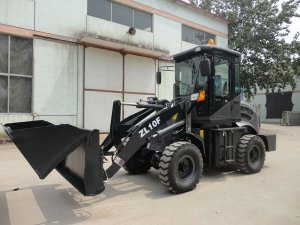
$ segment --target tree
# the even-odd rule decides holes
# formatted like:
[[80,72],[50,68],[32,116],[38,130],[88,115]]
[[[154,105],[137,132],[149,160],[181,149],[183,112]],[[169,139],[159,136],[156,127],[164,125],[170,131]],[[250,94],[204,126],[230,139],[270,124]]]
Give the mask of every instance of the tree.
[[296,87],[296,80],[300,75],[300,51],[299,34],[295,35],[294,39],[291,43],[287,43],[284,38],[291,32],[287,29],[293,17],[299,17],[296,11],[300,4],[300,0],[286,0],[280,5],[278,0],[217,0],[213,1],[207,0],[195,0],[194,3],[200,7],[216,14],[221,15],[230,20],[229,29],[229,48],[236,50],[242,53],[241,76],[241,81],[242,85],[245,89],[245,94],[249,99],[257,90],[257,88],[269,91],[281,90],[290,84],[293,89]]

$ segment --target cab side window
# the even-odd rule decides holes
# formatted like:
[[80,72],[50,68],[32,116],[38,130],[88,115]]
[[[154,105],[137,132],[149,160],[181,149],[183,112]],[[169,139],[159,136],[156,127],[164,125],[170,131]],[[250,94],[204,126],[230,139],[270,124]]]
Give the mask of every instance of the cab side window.
[[223,58],[215,57],[215,64],[214,62],[215,70],[215,81],[214,86],[215,92],[215,96],[220,97],[226,97],[230,95],[230,91],[229,68],[229,60]]

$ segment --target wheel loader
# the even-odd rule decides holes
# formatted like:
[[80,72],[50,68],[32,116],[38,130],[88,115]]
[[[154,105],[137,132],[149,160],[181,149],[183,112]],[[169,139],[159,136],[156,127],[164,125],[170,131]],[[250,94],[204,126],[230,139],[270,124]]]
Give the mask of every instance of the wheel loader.
[[[159,178],[161,182],[171,193],[182,193],[194,189],[202,176],[204,167],[216,167],[231,166],[242,173],[251,174],[259,172],[264,165],[266,152],[276,150],[276,135],[259,133],[258,118],[251,106],[241,101],[242,90],[240,84],[240,62],[241,54],[235,51],[212,45],[202,45],[173,56],[175,63],[175,72],[174,97],[172,101],[150,97],[145,101],[134,103],[121,102],[117,100],[113,102],[110,131],[103,143],[99,146],[99,130],[90,130],[82,129],[66,124],[54,125],[46,121],[34,121],[5,124],[4,129],[40,178],[44,179],[54,168],[79,191],[84,195],[97,195],[104,191],[104,182],[112,178],[122,166],[130,174],[141,174],[146,173],[152,168],[159,170]],[[121,108],[125,105],[138,108],[139,111],[121,120]],[[105,170],[103,164],[110,156],[113,163]],[[161,67],[157,74],[157,83],[161,82]]]

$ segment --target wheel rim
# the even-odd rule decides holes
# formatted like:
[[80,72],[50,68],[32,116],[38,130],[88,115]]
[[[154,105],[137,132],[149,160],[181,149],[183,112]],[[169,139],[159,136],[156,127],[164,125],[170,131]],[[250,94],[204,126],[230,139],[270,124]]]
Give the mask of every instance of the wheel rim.
[[192,175],[195,169],[195,163],[193,158],[189,156],[183,156],[178,160],[177,167],[177,178],[183,181],[187,181]]
[[259,161],[260,155],[260,151],[258,147],[259,146],[253,146],[249,152],[249,159],[251,164],[255,164]]

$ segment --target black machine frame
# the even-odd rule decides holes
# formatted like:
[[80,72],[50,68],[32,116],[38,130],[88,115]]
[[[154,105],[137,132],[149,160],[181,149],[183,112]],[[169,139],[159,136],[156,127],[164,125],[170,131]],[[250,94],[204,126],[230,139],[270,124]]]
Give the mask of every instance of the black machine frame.
[[[99,130],[90,131],[65,124],[61,125],[54,125],[46,121],[36,121],[6,124],[4,128],[18,148],[41,179],[45,178],[54,168],[84,195],[95,195],[101,193],[104,189],[104,181],[113,177],[120,168],[124,167],[128,171],[134,173],[141,173],[146,172],[152,167],[160,170],[160,178],[163,184],[171,191],[175,193],[185,192],[193,189],[199,181],[202,174],[203,165],[219,167],[229,165],[237,165],[242,172],[249,173],[259,172],[263,165],[265,157],[265,151],[274,151],[276,147],[276,135],[259,133],[257,116],[249,105],[241,103],[239,94],[235,94],[235,74],[233,64],[241,55],[234,51],[214,46],[204,45],[173,56],[176,63],[200,54],[208,55],[212,64],[214,56],[220,56],[228,58],[232,62],[230,68],[230,98],[223,101],[223,105],[216,110],[214,102],[216,98],[214,91],[214,71],[208,75],[207,97],[203,103],[191,99],[190,95],[182,96],[177,95],[171,102],[151,97],[146,102],[128,103],[113,101],[110,132],[104,141],[99,146]],[[121,105],[128,105],[142,109],[121,121]],[[105,170],[103,164],[110,155],[113,163]],[[206,61],[203,65],[210,72],[210,62]],[[207,113],[204,115],[199,112],[203,107]]]

